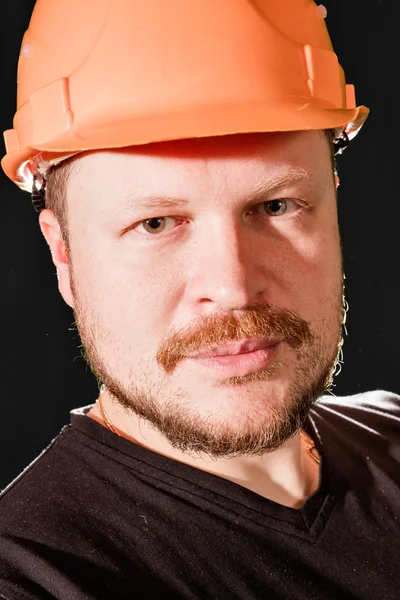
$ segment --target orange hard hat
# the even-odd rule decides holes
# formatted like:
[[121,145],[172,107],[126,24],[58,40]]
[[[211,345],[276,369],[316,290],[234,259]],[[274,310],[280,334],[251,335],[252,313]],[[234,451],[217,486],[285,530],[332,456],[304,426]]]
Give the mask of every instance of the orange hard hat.
[[18,68],[17,111],[14,118],[14,128],[4,133],[7,153],[1,162],[5,173],[23,189],[32,189],[32,165],[38,156],[43,163],[51,164],[81,151],[132,146],[160,141],[241,133],[327,129],[345,130],[350,139],[356,134],[370,111],[364,106],[356,107],[354,87],[346,84],[343,71],[333,50],[321,7],[307,0],[37,0],[28,29],[23,39]]

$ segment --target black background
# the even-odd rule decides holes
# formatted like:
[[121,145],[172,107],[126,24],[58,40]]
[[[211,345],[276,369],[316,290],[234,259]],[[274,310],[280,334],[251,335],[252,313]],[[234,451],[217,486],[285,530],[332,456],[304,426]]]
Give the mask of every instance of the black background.
[[[399,20],[397,0],[324,0],[329,12],[327,22],[335,50],[345,71],[347,82],[355,84],[357,103],[370,106],[371,114],[361,133],[339,159],[340,186],[339,193],[339,216],[342,234],[349,306],[348,323],[349,335],[345,341],[343,371],[337,379],[335,391],[336,395],[351,394],[377,388],[400,392],[399,361],[400,322],[398,292],[400,278],[398,242],[399,238],[400,205],[397,187],[399,134],[398,127]],[[54,267],[28,194],[21,191],[0,172],[1,229],[1,358],[2,382],[0,413],[0,489],[4,486],[44,449],[69,419],[69,409],[93,403],[97,394],[96,381],[80,356],[78,334],[72,328],[73,314],[58,292]],[[35,0],[0,0],[1,94],[0,131],[11,128],[16,102],[16,68],[22,38]]]

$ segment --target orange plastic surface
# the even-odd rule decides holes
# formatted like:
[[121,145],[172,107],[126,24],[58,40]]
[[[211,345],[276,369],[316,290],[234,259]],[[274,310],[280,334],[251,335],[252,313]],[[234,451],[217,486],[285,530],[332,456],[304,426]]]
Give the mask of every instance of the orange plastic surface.
[[1,163],[6,174],[22,187],[19,166],[40,152],[60,155],[92,149],[123,147],[173,139],[222,135],[236,133],[339,128],[347,128],[355,135],[369,114],[365,106],[356,107],[354,89],[346,84],[344,73],[333,50],[324,19],[313,0],[117,0],[37,0],[29,27],[23,39],[18,71],[18,98],[13,130],[5,132],[7,154]]

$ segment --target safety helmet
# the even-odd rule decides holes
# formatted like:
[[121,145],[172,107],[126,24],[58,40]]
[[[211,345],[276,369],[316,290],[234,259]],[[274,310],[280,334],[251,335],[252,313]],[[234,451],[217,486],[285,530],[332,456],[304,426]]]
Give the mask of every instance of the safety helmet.
[[4,133],[7,154],[2,159],[3,170],[21,188],[31,191],[35,168],[44,174],[49,166],[82,151],[133,146],[162,141],[240,133],[330,129],[345,133],[349,139],[355,136],[367,117],[369,110],[364,106],[356,107],[354,87],[346,83],[344,73],[333,50],[324,18],[324,7],[316,5],[313,0],[37,0],[28,29],[23,39],[18,66],[17,110],[14,119],[14,128]]

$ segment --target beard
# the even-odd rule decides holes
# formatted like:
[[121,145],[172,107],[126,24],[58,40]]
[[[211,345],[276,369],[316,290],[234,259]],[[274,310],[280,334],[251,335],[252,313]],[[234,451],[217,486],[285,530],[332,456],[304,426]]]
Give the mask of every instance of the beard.
[[[148,381],[149,366],[141,362],[131,377],[122,378],[110,369],[102,354],[102,340],[110,339],[110,331],[105,332],[98,314],[94,315],[90,304],[82,301],[74,276],[71,273],[70,281],[75,300],[74,313],[77,327],[82,343],[82,355],[97,379],[114,401],[124,408],[128,415],[134,415],[147,422],[165,437],[173,448],[185,453],[205,454],[214,458],[259,455],[273,451],[296,434],[304,424],[313,405],[332,385],[343,342],[342,329],[345,315],[343,289],[336,295],[335,318],[331,325],[329,340],[324,332],[328,328],[321,324],[321,329],[313,331],[311,325],[294,312],[274,307],[268,303],[254,306],[242,311],[240,317],[231,314],[215,315],[198,319],[182,330],[172,330],[162,341],[155,357],[156,364],[164,377],[163,381]],[[265,399],[265,408],[260,416],[260,410],[246,416],[246,424],[233,416],[218,420],[210,416],[205,417],[197,410],[189,394],[181,388],[169,392],[167,384],[179,363],[191,352],[204,350],[229,340],[240,340],[250,337],[282,338],[293,350],[296,358],[292,379],[283,399],[279,403],[269,401],[271,386],[277,375],[284,373],[285,364],[277,360],[259,372],[218,380],[214,387],[231,388],[234,393],[247,390],[255,383],[262,381],[260,393]],[[154,362],[150,365],[154,371]]]

